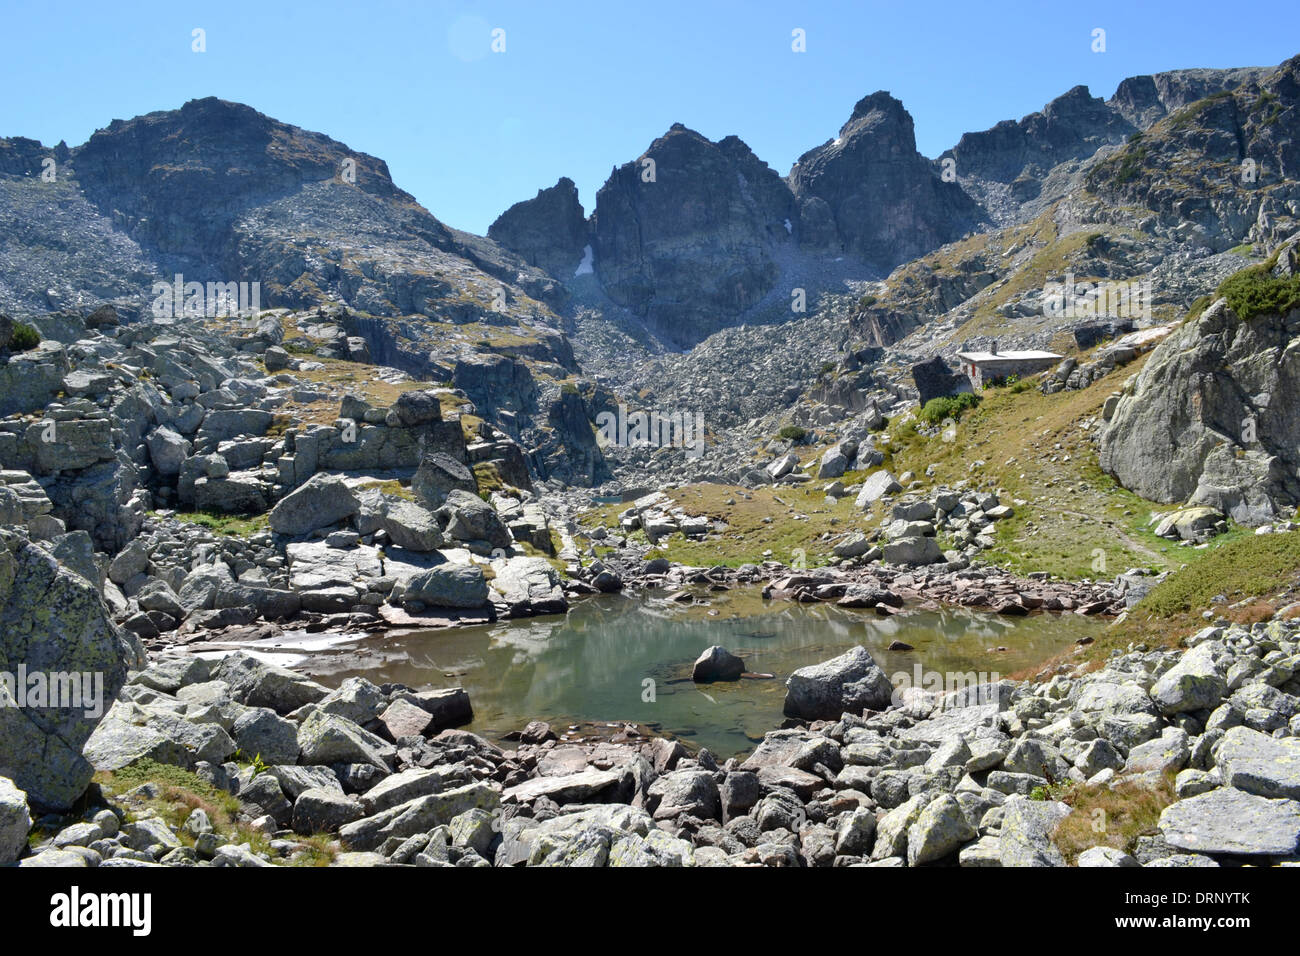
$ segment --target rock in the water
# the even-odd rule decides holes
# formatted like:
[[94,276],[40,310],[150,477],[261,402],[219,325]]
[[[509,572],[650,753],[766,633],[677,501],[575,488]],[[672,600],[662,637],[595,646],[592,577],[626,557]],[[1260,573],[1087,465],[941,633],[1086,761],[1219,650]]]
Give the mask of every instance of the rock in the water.
[[709,683],[717,681],[737,681],[745,670],[744,660],[720,646],[714,645],[705,650],[695,662],[692,673],[692,680],[697,683]]
[[843,713],[861,713],[864,709],[883,710],[889,705],[893,691],[892,684],[864,647],[859,645],[836,658],[796,670],[786,682],[787,690],[784,707],[785,715],[809,720],[836,719]]

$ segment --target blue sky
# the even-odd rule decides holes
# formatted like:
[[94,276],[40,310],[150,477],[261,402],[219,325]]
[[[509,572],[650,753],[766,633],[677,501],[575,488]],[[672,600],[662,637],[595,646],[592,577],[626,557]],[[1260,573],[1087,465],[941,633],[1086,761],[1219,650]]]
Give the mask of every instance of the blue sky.
[[[387,161],[396,182],[453,227],[481,233],[504,208],[567,175],[576,181],[587,212],[611,168],[636,157],[675,121],[715,139],[736,133],[783,176],[800,153],[834,136],[860,97],[881,88],[901,99],[915,119],[919,150],[931,157],[954,144],[961,133],[1023,116],[1078,83],[1107,98],[1125,76],[1177,68],[1272,65],[1300,52],[1300,3],[1263,0],[1238,5],[1204,2],[920,2],[713,0],[465,2],[461,0],[340,2],[70,3],[8,5],[0,38],[0,133],[78,145],[107,123],[209,95],[244,102],[278,119],[324,133]],[[191,52],[193,28],[206,30],[206,53]],[[1106,30],[1106,52],[1091,51],[1093,29]],[[791,51],[794,29],[805,30],[807,52]],[[495,28],[505,30],[505,51],[490,51]]]

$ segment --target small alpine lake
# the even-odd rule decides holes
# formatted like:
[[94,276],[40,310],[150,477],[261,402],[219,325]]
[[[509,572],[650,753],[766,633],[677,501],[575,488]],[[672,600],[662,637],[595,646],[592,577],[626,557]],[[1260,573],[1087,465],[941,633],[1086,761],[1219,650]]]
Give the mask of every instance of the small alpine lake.
[[[747,752],[783,719],[784,681],[793,670],[834,657],[857,644],[864,645],[893,682],[917,685],[917,677],[989,681],[1043,662],[1083,638],[1099,635],[1106,621],[1072,614],[1037,614],[1014,618],[959,608],[911,609],[892,617],[830,605],[763,601],[754,587],[699,593],[696,604],[683,606],[660,592],[595,596],[577,602],[567,614],[432,631],[408,631],[333,640],[313,648],[293,666],[332,686],[358,674],[378,684],[396,681],[414,687],[465,687],[473,704],[474,721],[466,728],[495,740],[535,719],[549,721],[559,734],[575,723],[636,723],[726,757]],[[744,659],[747,671],[774,676],[698,686],[691,681],[692,664],[704,649],[717,643]],[[914,650],[888,650],[898,640]]]

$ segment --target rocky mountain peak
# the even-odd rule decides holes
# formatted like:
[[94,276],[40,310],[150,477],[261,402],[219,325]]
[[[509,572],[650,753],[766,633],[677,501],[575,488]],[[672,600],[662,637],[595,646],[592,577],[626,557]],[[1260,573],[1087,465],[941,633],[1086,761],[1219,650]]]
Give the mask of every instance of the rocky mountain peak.
[[574,181],[562,176],[554,186],[539,190],[535,198],[514,204],[493,222],[488,231],[489,238],[523,257],[528,263],[560,278],[571,277],[580,262],[588,240],[586,219]]
[[961,236],[986,219],[978,206],[955,182],[944,182],[916,149],[913,121],[900,102],[886,92],[879,91],[859,100],[838,138],[801,155],[787,179],[800,205],[801,234],[806,244],[831,244],[879,267],[889,268]]
[[609,298],[641,317],[671,342],[688,346],[726,325],[758,302],[772,289],[778,273],[773,247],[791,237],[785,224],[794,209],[789,192],[778,176],[734,136],[717,144],[679,123],[655,140],[639,158],[616,169],[597,195],[594,223],[595,270]]

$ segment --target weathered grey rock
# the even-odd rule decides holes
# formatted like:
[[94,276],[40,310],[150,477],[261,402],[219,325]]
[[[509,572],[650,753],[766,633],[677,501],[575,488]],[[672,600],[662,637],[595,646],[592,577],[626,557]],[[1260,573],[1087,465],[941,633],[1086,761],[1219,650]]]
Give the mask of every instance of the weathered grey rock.
[[418,552],[433,551],[443,546],[443,537],[437,518],[433,512],[416,503],[398,499],[386,501],[378,525],[386,532],[393,543],[399,547]]
[[397,754],[393,745],[344,718],[316,710],[304,720],[298,731],[298,741],[302,762],[306,764],[327,764],[346,763],[369,764],[387,775],[391,771],[391,763]]
[[266,512],[269,506],[268,499],[270,489],[260,475],[248,472],[235,472],[226,477],[206,477],[195,479],[193,486],[193,496],[195,508],[200,511],[215,512],[225,514],[261,514]]
[[434,794],[430,794],[343,826],[339,832],[341,842],[348,850],[373,850],[391,838],[404,839],[419,833],[426,833],[440,826],[447,826],[459,815],[473,809],[480,809],[491,813],[499,807],[501,798],[499,790],[484,783],[475,783]]
[[1162,812],[1159,825],[1165,840],[1173,847],[1195,853],[1280,856],[1294,854],[1300,846],[1300,802],[1289,799],[1271,799],[1228,787],[1174,802]]
[[406,700],[400,698],[393,701],[384,711],[378,719],[382,727],[382,734],[389,739],[396,741],[403,737],[425,735],[433,726],[433,717],[429,712]]
[[1136,859],[1127,853],[1112,847],[1102,846],[1089,848],[1081,853],[1077,860],[1077,866],[1087,868],[1107,867],[1114,868],[1133,868],[1141,865]]
[[831,660],[796,670],[788,679],[784,711],[789,716],[811,720],[836,719],[844,712],[859,713],[864,709],[883,710],[889,705],[893,689],[889,680],[864,647],[860,645]]
[[1161,737],[1138,745],[1130,749],[1125,766],[1126,773],[1141,773],[1154,771],[1160,773],[1176,772],[1185,766],[1190,756],[1189,738],[1185,731],[1175,727],[1164,728]]
[[1030,867],[1063,866],[1065,862],[1060,850],[1052,843],[1051,836],[1056,827],[1071,811],[1066,804],[1054,801],[1036,801],[1017,795],[1008,798],[1005,804],[1001,831],[1000,858],[1003,867],[1026,866]]
[[215,677],[229,685],[231,696],[238,702],[254,707],[267,707],[279,714],[288,714],[306,704],[320,701],[329,694],[329,689],[288,669],[265,663],[241,652],[235,652],[222,660]]
[[128,667],[144,664],[139,649],[113,624],[94,586],[81,576],[61,568],[48,552],[12,533],[0,532],[0,672],[69,676],[58,683],[63,706],[47,706],[51,701],[34,699],[25,694],[16,702],[0,684],[0,776],[11,778],[35,806],[55,810],[67,809],[86,789],[94,769],[82,755],[84,745],[125,682]]
[[337,790],[332,789],[308,789],[299,795],[293,804],[292,825],[295,832],[302,834],[331,833],[361,818],[364,812],[360,801]]
[[652,783],[647,793],[653,807],[653,819],[673,819],[682,815],[687,815],[700,819],[720,819],[721,804],[717,786],[712,773],[702,770],[679,770],[661,776]]
[[1263,797],[1300,799],[1300,738],[1275,738],[1245,727],[1229,728],[1213,752],[1219,774],[1227,786]]
[[1151,688],[1151,696],[1165,714],[1212,709],[1217,706],[1228,689],[1218,661],[1223,648],[1215,642],[1206,642],[1187,651],[1174,667],[1161,676]]
[[737,681],[745,670],[744,660],[719,645],[708,647],[697,659],[692,669],[692,680],[697,683],[711,683],[717,681]]
[[617,768],[606,770],[588,768],[575,773],[552,776],[540,776],[529,779],[506,790],[502,798],[507,802],[530,803],[543,797],[559,804],[611,802],[610,798],[627,788],[628,774],[624,769]]
[[178,475],[184,460],[190,455],[192,444],[171,427],[163,426],[148,434],[146,442],[154,468],[160,476],[167,477]]
[[951,794],[942,794],[927,805],[908,830],[907,848],[908,866],[916,866],[942,859],[957,851],[962,845],[977,838],[978,834],[974,827],[970,824],[956,799]]
[[912,796],[879,819],[876,830],[876,838],[871,854],[871,860],[878,861],[889,858],[906,856],[909,829],[916,821],[931,799],[931,795],[922,793]]
[[481,541],[493,548],[509,548],[513,541],[513,537],[493,507],[474,494],[454,488],[448,493],[444,503],[437,511],[438,520],[446,537],[456,541],[469,542]]
[[480,608],[489,603],[488,583],[481,568],[473,564],[457,564],[447,563],[418,574],[408,581],[402,593],[402,604],[409,609],[416,604],[425,607],[463,608]]
[[866,478],[855,500],[855,506],[860,509],[868,508],[885,495],[902,491],[902,487],[888,471],[882,470],[871,475]]
[[445,503],[449,493],[455,489],[473,494],[477,492],[477,482],[472,472],[463,462],[443,452],[433,452],[423,458],[412,480],[412,490],[427,508],[438,509]]
[[440,793],[471,783],[468,772],[462,767],[444,765],[426,769],[410,768],[382,779],[360,797],[366,814],[373,815],[410,802],[418,798]]
[[1204,310],[1196,320],[1181,325],[1154,349],[1128,394],[1122,395],[1100,445],[1100,465],[1123,485],[1151,501],[1202,504],[1220,510],[1241,523],[1255,526],[1300,502],[1300,416],[1291,397],[1300,378],[1300,352],[1293,346],[1297,332],[1286,316],[1261,315],[1243,323],[1221,299]]
[[14,862],[27,845],[27,839],[32,823],[26,800],[26,794],[15,786],[9,778],[0,776],[0,867]]
[[238,747],[248,759],[260,758],[265,765],[292,764],[297,762],[299,750],[297,738],[297,727],[291,722],[277,715],[273,710],[263,707],[251,707],[234,721],[232,735]]
[[539,557],[515,557],[493,562],[494,577],[491,583],[493,600],[505,604],[505,616],[511,618],[538,615],[562,613],[569,607],[561,579],[556,571],[546,559]]
[[341,478],[318,473],[297,489],[279,501],[271,511],[269,519],[272,530],[278,533],[294,536],[304,535],[348,519],[357,513],[360,506],[355,494]]
[[323,713],[331,714],[342,717],[359,725],[364,725],[377,718],[387,705],[388,701],[378,686],[362,677],[352,677],[344,681],[341,685],[319,700],[316,709]]
[[934,537],[922,535],[900,537],[886,544],[882,550],[883,560],[889,564],[915,566],[931,564],[946,560]]

